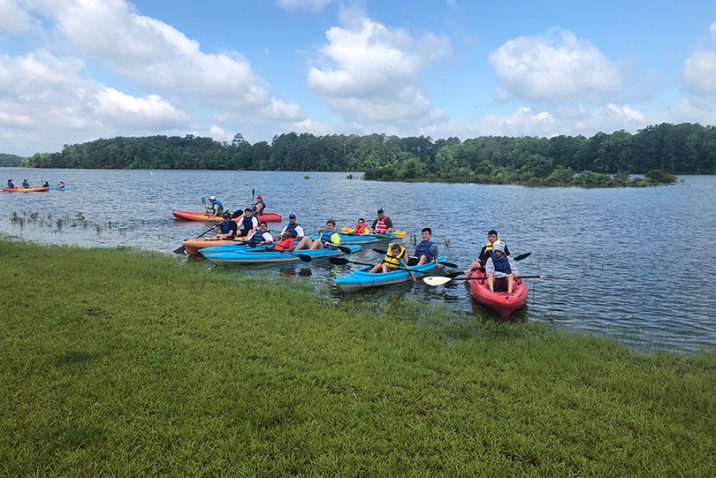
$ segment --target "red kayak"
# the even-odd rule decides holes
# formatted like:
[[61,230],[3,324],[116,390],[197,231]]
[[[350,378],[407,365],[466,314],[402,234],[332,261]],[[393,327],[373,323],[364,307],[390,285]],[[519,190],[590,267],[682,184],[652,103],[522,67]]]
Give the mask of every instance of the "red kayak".
[[36,187],[24,188],[20,187],[12,188],[4,187],[2,190],[5,192],[47,192],[49,191],[49,187]]
[[[176,219],[181,220],[209,222],[222,222],[223,218],[219,215],[210,219],[209,215],[202,211],[194,211],[172,210],[172,213]],[[267,212],[257,217],[258,221],[273,222],[281,222],[282,218],[280,214],[272,212]]]
[[494,310],[505,320],[511,316],[513,312],[525,305],[528,297],[528,291],[527,284],[519,277],[515,279],[512,295],[505,291],[501,292],[491,292],[488,287],[486,280],[475,280],[485,278],[484,272],[477,270],[471,273],[468,277],[472,279],[468,281],[471,296],[478,302],[483,305]]

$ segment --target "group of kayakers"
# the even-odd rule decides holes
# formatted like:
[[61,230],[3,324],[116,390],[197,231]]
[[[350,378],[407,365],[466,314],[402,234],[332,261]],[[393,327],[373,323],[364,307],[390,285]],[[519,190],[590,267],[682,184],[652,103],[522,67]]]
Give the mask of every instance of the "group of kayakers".
[[[25,178],[22,183],[21,187],[26,189],[33,187],[27,178]],[[8,179],[6,188],[15,189],[18,187],[14,184],[13,179]],[[43,181],[42,186],[39,187],[45,188],[49,188],[50,186],[48,181]],[[60,181],[55,188],[64,188],[65,186],[64,181]]]

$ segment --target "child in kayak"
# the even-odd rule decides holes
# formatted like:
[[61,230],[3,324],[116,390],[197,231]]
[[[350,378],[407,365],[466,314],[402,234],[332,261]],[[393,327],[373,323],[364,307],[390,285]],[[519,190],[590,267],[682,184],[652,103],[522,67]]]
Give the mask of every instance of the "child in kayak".
[[492,245],[492,249],[485,265],[485,271],[487,279],[487,285],[491,292],[495,292],[495,284],[504,291],[504,283],[507,282],[507,293],[510,294],[512,293],[516,276],[519,273],[515,264],[511,257],[505,254],[506,245],[501,240],[497,240]]
[[432,232],[430,228],[427,227],[422,229],[422,240],[417,244],[414,255],[409,258],[408,263],[410,265],[422,265],[430,261],[435,262],[435,267],[439,267],[438,258],[438,247],[434,242],[430,240]]
[[402,245],[395,243],[389,245],[388,249],[385,256],[382,261],[374,265],[373,268],[368,272],[372,273],[389,272],[399,269],[406,269],[415,283],[416,277],[404,260],[406,253],[405,249]]
[[[228,212],[224,212],[223,217],[224,221],[219,224],[219,232],[214,235],[213,239],[220,240],[226,240],[235,238],[238,230],[238,226],[236,222],[231,219],[231,214]],[[216,225],[212,228],[216,231]]]
[[368,232],[368,227],[363,218],[359,218],[356,224],[353,229],[353,233],[352,234],[356,235],[367,234]]
[[295,248],[295,250],[300,250],[308,247],[311,250],[327,248],[334,248],[340,244],[340,236],[336,231],[336,221],[330,218],[326,223],[326,228],[316,240],[312,240],[307,236],[302,239]]

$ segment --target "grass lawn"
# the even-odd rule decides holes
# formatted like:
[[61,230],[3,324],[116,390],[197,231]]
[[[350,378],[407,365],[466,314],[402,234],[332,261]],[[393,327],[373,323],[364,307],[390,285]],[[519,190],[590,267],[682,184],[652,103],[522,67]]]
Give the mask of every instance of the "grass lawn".
[[128,250],[98,250],[38,246],[0,239],[0,475],[128,476],[151,475],[186,476],[384,475],[535,476],[714,476],[716,468],[716,355],[640,354],[607,340],[553,332],[542,326],[453,320],[443,310],[395,300],[386,306],[386,313],[377,314],[369,307],[336,305],[315,295],[298,280],[272,276],[269,282],[186,265],[171,257]]

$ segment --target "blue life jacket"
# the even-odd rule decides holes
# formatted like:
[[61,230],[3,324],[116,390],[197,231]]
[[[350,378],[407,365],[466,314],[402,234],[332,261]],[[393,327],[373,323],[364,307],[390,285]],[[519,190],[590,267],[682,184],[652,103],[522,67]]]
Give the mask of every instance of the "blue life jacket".
[[289,223],[286,227],[286,231],[289,232],[290,236],[294,238],[296,238],[298,235],[296,228],[300,226],[300,224],[293,224]]
[[7,187],[10,188],[15,188],[14,183],[12,181],[8,180]]
[[331,236],[337,232],[335,228],[331,231],[325,230],[320,237],[320,242],[325,244],[326,243],[332,243],[331,238]]
[[216,198],[213,202],[212,208],[215,209],[215,208],[218,204],[218,211],[219,213],[223,212],[224,208],[223,204],[217,199]]
[[512,272],[510,266],[507,256],[503,253],[502,257],[498,259],[495,255],[493,251],[490,251],[490,253],[493,263],[496,272],[501,272],[506,274],[510,274]]
[[29,182],[25,180],[24,182],[23,180],[23,188],[28,188],[30,187],[30,183]]
[[417,244],[415,251],[415,256],[419,258],[424,255],[428,261],[433,261],[434,257],[430,252],[430,248],[433,246],[434,242],[430,241],[422,241]]
[[261,212],[262,214],[266,212],[266,203],[262,200],[258,202],[253,206],[252,211],[256,211],[258,204],[261,204],[262,206]]
[[253,216],[251,215],[247,217],[242,218],[241,228],[243,232],[244,230],[244,235],[253,228]]
[[219,226],[222,234],[229,234],[231,231],[231,224],[232,220],[228,218],[228,220],[221,222]]
[[[264,241],[263,233],[258,228],[257,230],[248,242],[249,247],[255,247]],[[267,229],[266,232],[270,232]]]

